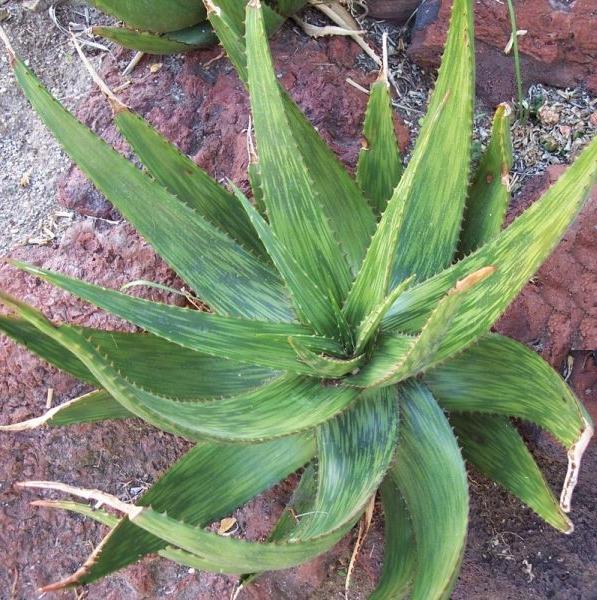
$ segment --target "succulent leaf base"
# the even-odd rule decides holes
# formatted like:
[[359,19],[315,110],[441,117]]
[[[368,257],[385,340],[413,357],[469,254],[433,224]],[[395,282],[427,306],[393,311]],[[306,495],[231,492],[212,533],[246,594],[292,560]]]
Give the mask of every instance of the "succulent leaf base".
[[[437,83],[408,166],[403,170],[394,133],[389,89],[384,71],[372,86],[356,176],[345,170],[277,81],[268,47],[266,19],[260,1],[206,0],[207,18],[249,92],[255,147],[249,169],[253,202],[234,186],[222,187],[113,96],[114,121],[147,170],[139,170],[63,109],[7,45],[16,78],[39,115],[72,159],[208,307],[210,312],[156,303],[20,263],[18,267],[140,327],[141,333],[114,333],[50,322],[37,310],[3,293],[0,297],[13,315],[0,317],[0,329],[49,362],[98,388],[30,421],[1,427],[4,431],[137,417],[156,427],[197,443],[134,505],[100,492],[49,482],[24,482],[23,486],[53,490],[112,507],[120,517],[82,502],[47,500],[37,504],[81,513],[110,527],[110,532],[76,574],[44,587],[47,591],[90,583],[153,552],[195,569],[242,575],[246,584],[263,571],[290,568],[330,549],[355,525],[379,488],[385,521],[385,553],[381,578],[371,598],[446,598],[456,581],[466,539],[469,504],[465,459],[521,499],[549,524],[566,533],[573,531],[568,512],[582,454],[593,431],[589,415],[558,374],[525,346],[489,330],[551,252],[584,204],[597,173],[597,143],[590,144],[550,190],[507,228],[502,228],[509,195],[508,173],[512,160],[508,106],[498,107],[491,140],[475,171],[470,173],[474,83],[473,26],[471,0],[454,0],[449,33]],[[294,495],[266,542],[221,537],[205,528],[297,470],[302,474]],[[531,421],[552,434],[568,452],[570,466],[559,502],[554,496],[509,417]]]

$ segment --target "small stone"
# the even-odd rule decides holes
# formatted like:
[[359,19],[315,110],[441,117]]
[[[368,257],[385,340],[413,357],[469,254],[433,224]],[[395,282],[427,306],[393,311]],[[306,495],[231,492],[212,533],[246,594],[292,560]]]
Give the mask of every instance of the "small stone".
[[596,127],[597,127],[597,110],[590,115],[589,121],[591,126]]
[[25,188],[29,187],[31,178],[31,173],[29,172],[25,172],[21,177],[19,181],[19,183],[20,187]]
[[550,135],[546,135],[541,138],[541,146],[549,152],[554,152],[558,150],[559,146],[558,142],[555,137]]
[[153,75],[154,74],[160,71],[163,65],[163,63],[154,63],[150,65],[150,71]]
[[560,116],[558,111],[554,107],[544,104],[538,111],[539,118],[544,125],[554,125],[558,123]]

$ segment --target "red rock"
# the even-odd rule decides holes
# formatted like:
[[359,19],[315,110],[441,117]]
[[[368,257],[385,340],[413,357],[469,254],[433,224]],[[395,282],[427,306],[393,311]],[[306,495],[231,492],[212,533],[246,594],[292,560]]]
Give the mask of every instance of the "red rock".
[[[594,72],[595,58],[597,54],[597,38],[594,33],[595,5],[593,0],[578,0],[572,3],[546,0],[528,0],[515,3],[518,29],[529,31],[519,39],[524,84],[543,83],[560,87],[574,86],[583,83],[593,92],[597,91],[597,79]],[[506,4],[487,0],[479,0],[474,3],[477,47],[477,91],[480,96],[493,103],[507,100],[515,94],[515,83],[512,57],[504,55],[503,51],[510,37],[511,30]],[[451,0],[431,0],[420,5],[411,42],[408,51],[411,57],[424,68],[436,67],[439,63],[447,29]]]
[[[559,370],[564,367],[567,355],[573,351],[591,351],[597,347],[597,306],[594,300],[597,296],[597,239],[595,232],[597,225],[597,188],[594,188],[592,197],[566,234],[555,252],[544,264],[530,283],[513,303],[496,327],[500,332],[535,346],[547,360]],[[548,186],[556,181],[564,169],[561,164],[548,169],[547,173],[529,184],[509,211],[509,221],[526,209]]]
[[374,18],[394,21],[400,24],[405,23],[413,14],[421,0],[368,0],[367,4],[368,10],[368,15]]

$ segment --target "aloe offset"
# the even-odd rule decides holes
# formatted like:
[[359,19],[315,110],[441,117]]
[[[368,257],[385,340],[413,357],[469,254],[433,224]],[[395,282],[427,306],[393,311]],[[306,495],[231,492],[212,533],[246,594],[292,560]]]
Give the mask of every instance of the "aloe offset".
[[[206,10],[202,3],[197,0],[87,0],[95,7],[124,22],[124,26],[94,26],[91,33],[107,38],[126,48],[157,55],[182,53],[214,45],[218,41],[207,19]],[[306,5],[306,0],[273,0],[264,6],[266,24],[269,32],[275,31],[287,17]],[[240,1],[234,9],[237,19],[244,9],[244,4]]]
[[[589,415],[559,375],[533,351],[489,329],[555,247],[584,203],[597,174],[597,143],[593,140],[554,186],[506,229],[501,230],[509,196],[508,172],[512,161],[508,107],[497,108],[490,144],[475,173],[469,173],[474,92],[473,24],[470,0],[454,0],[448,40],[434,93],[409,165],[402,170],[393,127],[389,89],[384,72],[372,87],[365,127],[366,140],[354,178],[343,168],[277,81],[268,47],[263,8],[258,0],[250,0],[242,12],[237,0],[206,0],[207,17],[249,91],[256,146],[251,167],[253,193],[263,211],[258,211],[239,189],[224,189],[113,96],[115,122],[151,176],[137,169],[63,109],[9,48],[15,75],[31,103],[74,161],[210,308],[210,313],[151,302],[20,263],[16,266],[142,328],[146,334],[113,333],[49,322],[40,312],[3,293],[0,297],[16,314],[0,318],[0,329],[48,361],[97,387],[96,391],[66,403],[33,420],[2,427],[5,431],[134,417],[197,443],[133,506],[100,492],[49,482],[23,482],[23,486],[56,490],[112,506],[123,518],[71,501],[39,501],[39,505],[79,512],[112,528],[78,572],[43,589],[50,590],[90,583],[153,552],[199,570],[244,574],[291,567],[327,550],[351,529],[379,488],[386,522],[386,552],[375,599],[410,597],[423,600],[448,597],[457,578],[467,532],[469,495],[464,459],[517,496],[553,527],[569,534],[573,527],[567,515],[581,457],[593,430]],[[204,528],[303,466],[302,476],[294,496],[266,543],[217,536]],[[530,420],[551,433],[568,450],[569,470],[559,503],[508,417]]]

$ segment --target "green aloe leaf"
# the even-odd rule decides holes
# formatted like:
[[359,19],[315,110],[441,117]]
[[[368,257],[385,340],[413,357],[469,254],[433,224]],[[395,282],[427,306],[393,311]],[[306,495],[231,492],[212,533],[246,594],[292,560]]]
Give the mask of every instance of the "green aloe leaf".
[[389,84],[386,73],[383,69],[378,80],[372,84],[365,119],[363,132],[364,142],[359,155],[356,174],[356,179],[361,189],[377,215],[382,214],[402,174],[403,169],[394,127],[393,114]]
[[597,177],[597,138],[586,148],[558,181],[545,194],[498,236],[471,255],[426,281],[410,288],[399,297],[382,324],[386,330],[397,330],[403,332],[414,332],[422,327],[439,300],[458,280],[475,271],[491,264],[496,270],[493,276],[477,285],[466,297],[453,319],[451,328],[438,348],[437,361],[443,360],[463,350],[487,332],[554,248],[569,225],[583,206],[591,186]]
[[239,189],[235,188],[235,195],[243,207],[250,221],[278,270],[285,281],[291,293],[295,310],[305,324],[312,326],[316,333],[326,336],[347,340],[349,334],[348,326],[339,307],[314,281],[303,269],[301,265],[285,245],[280,242],[268,224]]
[[439,303],[425,324],[420,334],[411,340],[406,353],[404,336],[387,336],[381,340],[369,363],[351,380],[352,384],[364,387],[387,385],[401,381],[433,367],[437,361],[437,349],[449,332],[456,314],[474,288],[494,273],[493,267],[486,267],[473,273],[456,284]]
[[[257,387],[278,376],[281,372],[209,356],[193,351],[154,335],[126,333],[63,325],[59,328],[75,330],[91,341],[92,345],[104,354],[109,355],[116,368],[127,373],[127,379],[136,385],[159,395],[166,395],[180,399],[216,398],[240,393]],[[0,330],[51,364],[93,385],[100,386],[98,382],[75,354],[69,352],[59,343],[42,333],[33,325],[24,320],[0,316]]]
[[[296,355],[288,340],[291,336],[315,352],[341,353],[341,347],[332,340],[312,335],[311,330],[306,327],[295,324],[274,323],[231,318],[165,304],[156,303],[90,284],[56,273],[15,262],[16,266],[53,284],[73,294],[154,334],[191,350],[232,360],[300,373],[312,373],[312,369],[306,365],[297,361]],[[8,305],[12,302],[10,298],[5,298]]]
[[212,46],[218,41],[210,25],[206,23],[202,23],[181,30],[160,34],[115,26],[97,26],[92,28],[92,34],[109,39],[126,48],[136,50],[148,54],[162,55],[183,53]]
[[105,390],[127,410],[160,429],[195,440],[206,438],[220,439],[226,441],[255,441],[288,435],[311,428],[331,418],[349,406],[359,396],[359,391],[352,388],[329,385],[316,379],[288,375],[245,394],[211,402],[185,402],[153,394],[133,384],[115,368],[110,358],[94,348],[93,344],[77,331],[57,328],[37,311],[14,301],[11,306],[17,309],[22,316],[37,327],[40,331],[76,354],[82,362]]
[[386,313],[393,305],[397,299],[408,287],[411,284],[414,276],[406,279],[393,289],[387,297],[371,311],[367,317],[361,322],[357,328],[357,337],[355,345],[355,353],[359,353],[363,351],[367,345],[379,332],[379,327]]
[[492,415],[452,414],[449,419],[462,446],[463,457],[493,481],[497,482],[520,499],[552,526],[566,533],[572,533],[574,528],[551,491],[544,477],[524,443],[521,437],[507,418]]
[[451,263],[456,246],[466,194],[466,182],[468,177],[474,90],[474,57],[470,0],[455,0],[452,6],[452,15],[446,48],[435,89],[411,159],[383,214],[346,303],[345,312],[350,323],[357,325],[383,300],[397,283],[415,274],[418,280],[425,279]]
[[[308,462],[313,456],[315,449],[313,437],[309,435],[299,435],[259,444],[242,446],[203,442],[191,450],[165,473],[138,502],[140,506],[150,506],[159,511],[167,511],[171,517],[183,520],[190,525],[206,526],[215,520],[224,517],[256,495],[267,489]],[[167,542],[137,527],[124,517],[99,545],[86,562],[74,575],[56,586],[61,587],[87,584],[134,562],[145,555],[166,549]],[[167,557],[177,560],[179,552]]]
[[568,471],[560,500],[563,510],[569,512],[572,492],[576,483],[582,455],[593,433],[592,421],[586,410],[559,375],[538,355],[516,341],[497,335],[488,335],[468,350],[427,373],[424,380],[445,409],[456,412],[474,412],[517,417],[535,423],[548,431],[568,449]]
[[400,600],[408,598],[416,568],[416,546],[410,518],[406,505],[394,480],[392,472],[389,472],[380,489],[384,515],[384,550],[383,565],[380,579],[376,588],[368,600]]
[[412,585],[411,600],[430,600],[449,597],[461,562],[467,531],[469,500],[466,469],[454,434],[442,410],[426,387],[414,380],[400,385],[401,411],[401,436],[396,459],[390,473],[406,503],[411,518],[416,546],[417,565]]
[[13,67],[17,79],[34,108],[71,158],[165,260],[211,307],[221,313],[273,320],[288,320],[293,318],[286,291],[275,273],[208,222],[195,211],[170,194],[160,185],[138,169],[72,116],[49,94],[22,61],[14,56]]
[[[320,191],[320,200],[323,210],[336,239],[346,255],[353,274],[358,271],[375,228],[375,217],[357,184],[305,116],[285,91],[281,90],[287,120],[295,142],[314,184]],[[242,81],[248,83],[244,37],[245,31],[244,22],[245,18],[244,7],[246,0],[214,0],[205,2],[208,7],[208,17],[222,44]],[[268,16],[267,6],[263,6],[265,20]]]
[[310,350],[303,344],[291,337],[288,341],[295,351],[299,361],[312,369],[313,373],[320,377],[336,379],[358,369],[365,359],[365,355],[361,355],[348,359],[339,359],[321,354],[316,353]]
[[167,190],[227,235],[260,258],[267,256],[247,216],[240,210],[235,196],[220,185],[151,126],[147,121],[128,109],[119,107],[114,118],[116,125],[153,177]]
[[103,11],[125,22],[130,26],[134,28],[156,32],[176,31],[196,24],[206,19],[206,12],[202,3],[196,0],[88,0],[91,4]]
[[292,534],[290,540],[304,540],[326,534],[344,527],[348,523],[358,518],[382,481],[393,457],[398,435],[398,408],[395,388],[384,388],[367,394],[344,413],[320,426],[317,433],[318,455],[318,486],[317,495],[309,514],[305,516]]
[[501,230],[510,198],[510,184],[509,175],[513,162],[513,153],[510,126],[511,108],[506,104],[501,104],[496,111],[493,121],[490,142],[482,157],[472,182],[464,214],[462,231],[460,236],[459,253],[462,257],[469,254],[498,235]]
[[246,17],[246,36],[248,76],[252,112],[261,176],[260,181],[271,228],[280,241],[301,265],[305,272],[322,291],[323,297],[340,305],[347,293],[350,283],[350,273],[344,255],[335,239],[322,207],[321,193],[311,178],[295,140],[286,114],[282,95],[275,74],[260,6],[256,7],[248,3]]
[[[247,572],[286,569],[307,561],[329,550],[353,527],[354,521],[345,526],[341,529],[319,537],[302,541],[262,542],[253,542],[217,535],[189,525],[150,508],[134,509],[130,511],[129,518],[133,523],[187,553],[198,556],[202,561],[206,559],[216,566],[219,573],[240,574]],[[173,559],[186,565],[197,568],[190,555],[171,553]]]
[[61,404],[50,409],[42,416],[11,425],[0,426],[0,431],[24,431],[43,426],[49,426],[54,427],[96,422],[105,420],[135,418],[135,416],[116,401],[104,390],[97,390]]
[[393,285],[416,272],[418,280],[423,280],[450,265],[457,245],[467,191],[473,116],[475,73],[473,11],[471,0],[453,0],[448,34],[436,85],[414,151],[399,185],[396,189],[382,221],[393,222],[393,212],[402,208],[393,206],[404,204],[394,252]]

